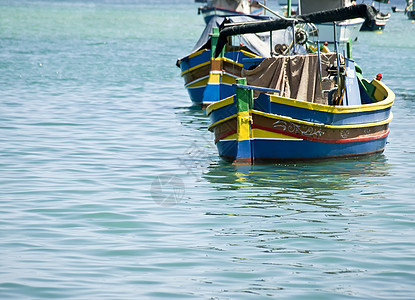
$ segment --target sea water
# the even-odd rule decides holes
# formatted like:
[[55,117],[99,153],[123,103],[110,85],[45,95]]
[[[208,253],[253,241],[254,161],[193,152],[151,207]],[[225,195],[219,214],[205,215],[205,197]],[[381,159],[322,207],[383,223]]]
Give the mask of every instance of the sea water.
[[415,295],[415,26],[402,12],[393,14],[383,33],[361,32],[353,47],[353,56],[369,80],[382,72],[383,80],[396,94],[389,142],[383,154],[350,159],[340,159],[317,162],[236,167],[219,159],[204,111],[192,109],[175,61],[191,51],[204,27],[202,16],[196,14],[198,5],[191,0],[173,1],[0,0],[0,299],[9,299],[366,299],[413,299]]

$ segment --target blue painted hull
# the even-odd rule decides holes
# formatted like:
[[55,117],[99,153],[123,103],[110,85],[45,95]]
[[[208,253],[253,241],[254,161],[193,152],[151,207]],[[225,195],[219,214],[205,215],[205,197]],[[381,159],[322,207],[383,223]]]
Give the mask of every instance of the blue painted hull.
[[242,62],[245,58],[250,58],[255,55],[249,56],[248,57],[247,52],[238,51],[225,53],[220,72],[221,72],[221,78],[220,82],[210,82],[209,77],[214,70],[212,70],[211,55],[211,51],[206,49],[180,59],[179,63],[185,83],[189,96],[194,105],[208,105],[212,103],[228,97],[235,94],[236,88],[232,86],[232,85],[237,77],[241,76]]
[[[344,143],[325,143],[303,140],[280,140],[254,139],[250,141],[251,145],[251,150],[253,154],[255,162],[280,161],[308,160],[315,159],[322,159],[363,155],[383,152],[387,142],[387,137],[368,141]],[[235,161],[237,147],[239,142],[235,140],[225,140],[217,142],[217,147],[219,155],[226,160],[231,161]]]

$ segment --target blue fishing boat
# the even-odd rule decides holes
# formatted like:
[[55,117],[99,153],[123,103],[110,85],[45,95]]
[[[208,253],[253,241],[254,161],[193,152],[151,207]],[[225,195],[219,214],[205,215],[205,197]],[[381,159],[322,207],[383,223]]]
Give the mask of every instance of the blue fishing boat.
[[181,70],[181,75],[193,105],[205,107],[209,104],[218,101],[235,93],[235,89],[232,85],[241,74],[244,59],[249,58],[258,59],[270,56],[270,45],[274,45],[286,39],[286,35],[273,35],[272,41],[269,33],[261,33],[245,35],[241,34],[236,37],[230,38],[222,51],[224,54],[216,58],[212,57],[214,52],[219,34],[219,27],[226,27],[236,23],[246,23],[260,21],[272,20],[273,18],[269,16],[228,16],[224,17],[214,16],[206,26],[199,39],[190,54],[177,60],[176,64]]
[[[251,164],[287,160],[291,161],[353,156],[377,153],[384,150],[389,132],[389,124],[392,119],[391,107],[394,101],[394,94],[381,80],[381,74],[371,81],[364,79],[361,70],[352,58],[350,42],[346,55],[341,55],[338,50],[338,43],[334,33],[333,52],[321,53],[318,46],[316,53],[293,53],[266,58],[261,61],[246,59],[241,78],[237,80],[235,94],[208,106],[207,110],[211,123],[208,129],[214,133],[219,155],[226,160],[236,163],[246,163]],[[226,43],[226,37],[235,33],[266,31],[280,29],[297,24],[319,21],[323,19],[327,22],[339,20],[340,16],[350,18],[363,17],[368,20],[375,17],[373,9],[364,3],[349,8],[300,16],[293,21],[275,20],[260,24],[235,25],[221,30],[214,56],[220,55],[222,43]],[[295,37],[300,37],[301,26],[297,26]],[[304,41],[304,37],[293,39],[293,43]]]

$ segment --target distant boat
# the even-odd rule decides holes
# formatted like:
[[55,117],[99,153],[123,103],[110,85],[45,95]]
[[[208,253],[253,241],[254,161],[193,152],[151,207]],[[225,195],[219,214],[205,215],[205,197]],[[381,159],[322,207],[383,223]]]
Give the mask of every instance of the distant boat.
[[198,13],[203,15],[206,24],[208,24],[213,16],[236,15],[259,15],[263,13],[263,8],[255,3],[257,1],[243,0],[211,0],[201,1],[195,2],[206,2],[206,6],[199,7]]
[[[354,2],[351,0],[299,0],[298,11],[299,9],[299,14],[307,14],[326,10],[330,10],[352,6]],[[350,19],[340,21],[336,24],[338,40],[340,44],[346,44],[350,40],[355,41],[362,26],[364,22],[364,19],[360,18]],[[333,30],[333,24],[329,22],[323,22],[321,23],[316,23],[317,28],[319,32],[318,37],[320,41],[327,40],[332,40]]]
[[[249,164],[287,160],[291,161],[353,156],[377,153],[384,150],[389,132],[389,124],[392,119],[391,107],[394,101],[394,93],[382,82],[380,74],[370,82],[363,78],[361,70],[351,58],[351,50],[345,58],[337,51],[326,53],[316,53],[273,56],[265,59],[245,59],[242,77],[237,81],[235,94],[208,106],[207,110],[211,123],[208,129],[214,133],[219,155],[225,160],[239,164]],[[221,29],[214,56],[220,55],[221,50],[228,37],[240,32],[249,33],[267,32],[293,26],[293,22],[338,21],[346,17],[351,19],[364,16],[369,19],[375,17],[371,7],[363,3],[353,7],[299,16],[294,20],[275,20],[245,24],[237,24]],[[335,30],[333,27],[333,35],[337,46]]]
[[391,6],[392,12],[396,13],[397,12],[403,12],[406,10],[402,9],[401,9],[396,6]]
[[412,0],[408,0],[410,1],[407,1],[407,7],[405,9],[405,13],[408,17],[409,19],[414,20],[415,20],[415,9],[414,4]]
[[390,14],[389,12],[385,13],[381,12],[381,4],[389,4],[389,0],[372,0],[378,2],[379,5],[377,10],[375,7],[376,11],[376,19],[369,22],[364,22],[360,30],[363,31],[383,31],[387,23],[390,18]]

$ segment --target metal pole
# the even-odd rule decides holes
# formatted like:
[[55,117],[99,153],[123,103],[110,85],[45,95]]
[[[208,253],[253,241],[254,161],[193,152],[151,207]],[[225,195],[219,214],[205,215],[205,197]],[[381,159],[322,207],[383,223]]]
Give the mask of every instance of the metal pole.
[[[261,2],[257,2],[258,5],[264,9],[264,15],[266,10],[267,11],[268,11],[274,15],[281,19],[283,19],[287,20],[288,19],[284,17],[279,14],[271,9],[265,6],[267,5],[263,4],[259,3]],[[264,2],[266,2],[265,0]]]
[[322,84],[322,77],[321,60],[320,43],[318,39],[317,43],[318,55],[319,72],[319,77],[321,93],[322,99],[324,96],[324,94]]
[[341,94],[340,77],[340,65],[338,49],[337,38],[337,33],[336,22],[334,22],[334,39],[335,49],[337,65],[337,74],[338,92],[338,96],[340,99]]
[[296,53],[296,48],[295,33],[295,23],[292,24],[293,39],[292,41],[293,45],[293,49],[292,52],[294,56]]
[[287,17],[291,17],[291,0],[288,0],[287,3]]

